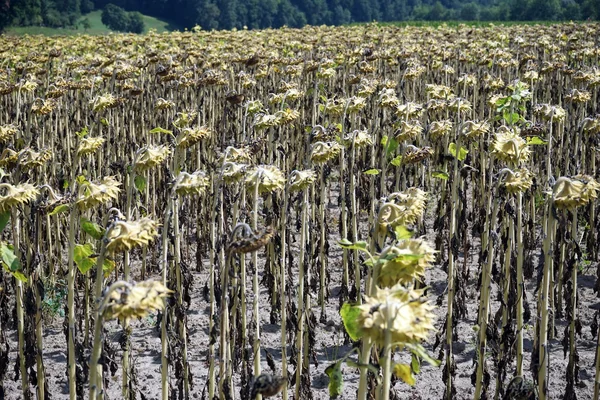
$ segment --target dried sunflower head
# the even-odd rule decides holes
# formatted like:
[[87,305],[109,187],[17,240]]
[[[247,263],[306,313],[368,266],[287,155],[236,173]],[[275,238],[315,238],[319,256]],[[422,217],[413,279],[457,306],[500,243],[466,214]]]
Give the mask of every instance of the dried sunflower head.
[[77,150],[77,154],[79,157],[95,153],[104,143],[107,139],[100,137],[91,137],[87,138],[83,138],[80,142]]
[[199,195],[205,192],[209,185],[209,179],[203,171],[198,170],[191,174],[184,172],[180,172],[176,179],[175,186],[175,192],[179,195]]
[[17,162],[19,157],[19,153],[9,148],[5,148],[0,156],[0,167],[10,167],[15,166]]
[[372,296],[365,297],[365,301],[359,307],[360,313],[356,320],[363,336],[369,337],[372,341],[381,346],[385,344],[385,337],[386,331],[390,331],[392,338],[392,343],[399,345],[407,343],[416,343],[426,339],[430,333],[435,330],[433,323],[435,317],[432,311],[434,307],[424,299],[424,290],[420,289],[407,288],[401,285],[396,285],[390,288],[377,288]]
[[534,107],[534,113],[539,116],[545,120],[561,121],[565,119],[566,115],[565,110],[561,107],[557,105],[543,104],[539,104]]
[[600,117],[596,116],[595,118],[586,118],[582,121],[581,126],[582,131],[588,134],[593,135],[600,133]]
[[400,101],[397,96],[395,91],[392,89],[382,89],[379,95],[378,103],[380,107],[385,108],[397,109]]
[[0,186],[0,212],[3,213],[10,210],[11,208],[25,203],[35,199],[38,196],[39,192],[35,186],[28,183],[22,183],[15,185],[7,183],[2,183]]
[[201,140],[211,136],[212,132],[211,129],[206,126],[198,126],[200,127],[189,128],[185,128],[180,131],[175,140],[176,146],[181,149],[189,148]]
[[175,108],[175,104],[173,101],[164,99],[165,98],[158,98],[155,104],[154,109],[157,110],[170,110]]
[[134,246],[145,246],[158,235],[158,222],[146,217],[135,221],[116,221],[106,234],[108,242],[106,246],[107,252],[112,253],[122,252],[131,250]]
[[272,238],[275,232],[273,227],[269,226],[262,231],[255,234],[247,224],[239,224],[234,228],[228,250],[234,253],[250,253],[258,250],[266,245]]
[[165,145],[159,146],[147,146],[143,147],[137,151],[134,160],[134,169],[138,172],[143,172],[161,164],[166,160],[170,153],[169,147]]
[[261,394],[263,398],[268,397],[274,396],[280,392],[287,383],[288,381],[287,377],[283,376],[276,376],[269,374],[261,374],[253,379],[251,383],[251,387],[252,387],[250,399],[255,399],[258,394]]
[[396,109],[396,115],[401,118],[408,118],[413,119],[418,118],[422,115],[423,111],[423,107],[421,104],[410,102],[400,105]]
[[426,146],[422,148],[418,148],[411,145],[405,154],[402,161],[406,164],[413,164],[418,163],[425,160],[433,155],[433,148]]
[[287,109],[279,111],[276,112],[275,115],[278,120],[276,124],[278,126],[284,125],[288,125],[295,121],[295,120],[299,118],[300,114],[300,112],[299,111],[288,108]]
[[316,173],[312,170],[305,170],[301,171],[296,170],[292,171],[288,180],[289,186],[290,191],[299,191],[304,190],[314,183],[316,179]]
[[178,112],[174,121],[173,122],[173,126],[174,126],[179,129],[182,129],[187,127],[196,119],[197,115],[197,111],[193,111],[189,112]]
[[497,158],[508,163],[517,164],[521,162],[526,162],[529,158],[531,151],[525,139],[521,137],[517,128],[500,127],[496,133],[492,145],[492,151]]
[[451,88],[447,86],[442,85],[430,84],[426,84],[426,92],[428,96],[432,99],[443,100],[453,97],[453,92]]
[[381,265],[378,277],[378,285],[385,288],[400,284],[406,285],[425,275],[425,270],[431,266],[435,259],[435,250],[428,245],[423,239],[408,239],[399,241],[397,244],[385,248],[379,258]]
[[336,142],[317,142],[313,144],[311,151],[311,159],[313,163],[319,164],[323,164],[331,160],[336,158],[339,154],[341,150],[341,146]]
[[488,133],[490,129],[490,124],[486,121],[465,121],[462,126],[462,132],[467,138],[474,139]]
[[112,108],[116,106],[117,100],[112,94],[108,93],[103,95],[96,96],[95,98],[90,101],[93,111],[97,112]]
[[162,283],[155,281],[143,281],[134,285],[126,284],[121,286],[117,289],[110,291],[108,297],[104,297],[102,306],[104,318],[109,319],[116,318],[124,320],[128,320],[132,318],[141,318],[145,317],[151,312],[163,309],[165,298],[169,297],[173,292],[165,287]]
[[555,205],[559,208],[572,209],[584,205],[597,198],[597,193],[600,188],[600,184],[594,180],[591,176],[579,175],[570,178],[566,177],[561,177],[557,179],[553,189],[553,197]]
[[246,164],[231,162],[225,162],[222,167],[221,171],[222,177],[225,182],[230,184],[241,181],[243,179],[247,166]]
[[354,130],[353,132],[349,133],[345,136],[343,141],[345,146],[351,146],[353,142],[357,148],[360,148],[370,146],[374,143],[371,136],[367,130]]
[[422,134],[423,130],[421,123],[417,120],[408,121],[402,120],[399,124],[399,128],[395,131],[395,136],[398,141],[410,140],[414,140]]
[[78,193],[75,203],[81,210],[85,210],[93,208],[108,201],[116,199],[120,191],[119,185],[121,185],[113,176],[108,176],[97,182],[84,182],[79,186]]
[[573,89],[565,96],[565,99],[574,103],[583,103],[587,102],[591,100],[591,93],[585,90],[581,90]]
[[352,96],[346,100],[346,103],[347,113],[351,114],[356,113],[363,109],[366,105],[366,100],[364,97]]
[[258,193],[269,193],[277,190],[281,190],[285,185],[285,178],[282,172],[277,167],[270,165],[260,165],[247,170],[245,178],[245,183],[248,191],[254,192],[257,185],[258,187]]
[[7,124],[9,125],[4,125],[0,126],[0,143],[5,142],[15,135],[18,131],[18,127],[12,124]]
[[219,159],[222,162],[248,163],[249,163],[251,159],[251,155],[247,147],[243,147],[237,148],[229,145]]
[[429,133],[432,140],[436,140],[445,136],[449,134],[452,130],[453,124],[451,120],[441,120],[432,122],[429,126]]
[[262,131],[267,129],[271,127],[278,126],[279,122],[279,118],[275,115],[264,113],[257,113],[254,118],[253,124],[256,131]]
[[382,204],[378,216],[378,221],[380,232],[383,233],[387,232],[388,228],[394,229],[396,226],[413,224],[421,217],[422,217],[426,207],[427,194],[420,189],[412,187],[402,192],[395,192],[388,196],[388,201]]
[[533,182],[533,177],[532,173],[528,170],[522,168],[514,171],[506,168],[499,172],[501,174],[506,173],[505,178],[503,184],[505,188],[509,193],[513,193],[524,192],[530,188]]
[[34,114],[39,115],[45,115],[49,114],[57,107],[58,103],[54,98],[42,99],[38,98],[34,100],[32,105],[31,110]]
[[39,152],[34,151],[30,148],[27,148],[20,151],[18,157],[18,161],[21,167],[26,170],[31,169],[42,166],[52,159],[52,152],[48,149],[43,150]]

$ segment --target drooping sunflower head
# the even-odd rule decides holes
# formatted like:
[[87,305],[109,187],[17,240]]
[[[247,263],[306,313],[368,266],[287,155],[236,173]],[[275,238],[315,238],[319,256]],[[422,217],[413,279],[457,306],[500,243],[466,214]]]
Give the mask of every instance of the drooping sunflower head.
[[360,312],[357,322],[363,335],[369,338],[379,345],[385,345],[385,334],[388,329],[392,337],[392,342],[398,345],[410,343],[417,343],[427,338],[431,332],[435,330],[433,323],[435,317],[432,311],[434,307],[425,300],[423,290],[408,288],[401,285],[396,285],[390,288],[377,288],[374,294],[365,298],[364,303],[359,306]]
[[519,135],[518,128],[509,128],[504,126],[497,129],[492,145],[492,152],[497,158],[508,163],[517,164],[522,162],[526,162],[529,158],[531,151],[525,139],[524,139]]
[[381,205],[378,215],[378,221],[380,232],[383,233],[389,229],[393,229],[401,225],[407,225],[414,224],[417,220],[423,216],[426,206],[427,194],[420,189],[412,187],[402,192],[396,192],[389,195],[387,201]]
[[316,173],[312,170],[305,170],[301,171],[296,170],[292,171],[288,180],[289,186],[290,191],[299,191],[304,190],[314,183],[316,179]]
[[285,178],[282,172],[277,167],[270,165],[260,165],[247,170],[245,178],[245,182],[247,190],[253,193],[257,185],[259,194],[264,193],[270,193],[282,189],[285,185]]
[[26,170],[35,168],[43,166],[49,162],[52,158],[52,153],[49,149],[45,149],[38,152],[31,149],[32,148],[27,148],[20,151],[18,157],[18,161],[21,167]]
[[382,263],[378,278],[378,285],[381,287],[391,287],[397,284],[407,285],[425,275],[425,270],[431,266],[435,259],[435,250],[428,245],[423,239],[407,239],[400,241],[396,244],[383,249],[380,259]]
[[246,224],[239,224],[233,229],[231,240],[228,246],[228,251],[235,253],[250,253],[258,250],[268,244],[274,235],[275,231],[273,227],[269,226],[262,231],[257,233],[253,232],[251,228]]
[[466,137],[470,139],[474,139],[479,137],[488,133],[490,129],[490,124],[486,121],[466,121],[462,126],[462,132]]
[[206,138],[212,135],[212,132],[210,128],[206,126],[198,126],[200,127],[186,128],[182,129],[175,139],[176,146],[181,149],[189,148],[201,140]]
[[33,200],[38,197],[39,191],[34,185],[27,183],[22,183],[15,185],[7,183],[2,183],[0,186],[0,214],[8,211],[13,207],[18,206]]
[[543,104],[539,104],[534,107],[534,113],[542,118],[547,121],[551,120],[556,122],[564,120],[566,116],[566,111],[561,107],[557,105]]
[[147,146],[143,147],[137,151],[134,160],[134,169],[138,172],[144,172],[161,164],[166,160],[170,153],[169,147],[165,145],[159,146]]
[[418,120],[414,120],[408,121],[403,120],[399,122],[398,127],[395,133],[395,136],[398,141],[413,140],[420,136],[423,132],[423,128],[421,124]]
[[524,192],[530,188],[533,182],[533,174],[528,170],[523,168],[513,171],[507,168],[499,172],[506,174],[504,180],[503,185],[509,193],[515,193]]
[[164,302],[173,292],[164,286],[161,282],[153,281],[144,281],[133,285],[126,285],[109,293],[109,297],[104,299],[103,304],[103,312],[104,318],[109,319],[117,318],[124,320],[128,320],[132,318],[141,318],[145,317],[151,312],[164,309]]
[[432,156],[434,152],[432,148],[428,146],[422,147],[423,148],[418,148],[414,146],[410,146],[406,152],[403,158],[403,163],[408,164],[413,164],[421,162],[427,159]]
[[106,110],[115,107],[117,104],[117,99],[110,93],[108,93],[103,95],[99,95],[90,101],[90,105],[92,106],[93,111],[98,112]]
[[155,221],[146,217],[133,221],[117,221],[109,230],[106,235],[108,242],[106,246],[106,251],[112,254],[131,250],[134,246],[145,246],[158,235],[158,228],[159,224]]
[[317,142],[313,144],[311,152],[311,159],[313,163],[319,164],[323,164],[335,158],[339,155],[341,150],[341,146],[336,142]]
[[18,131],[18,127],[12,124],[7,124],[9,125],[4,125],[0,126],[0,143],[5,142],[14,136]]
[[248,167],[246,164],[241,163],[237,163],[229,161],[224,163],[221,170],[222,177],[225,182],[229,184],[238,182],[242,180],[244,176],[245,172]]
[[440,120],[432,122],[429,126],[429,133],[432,140],[437,140],[449,134],[452,130],[453,124],[451,120]]
[[209,185],[209,179],[203,171],[198,170],[191,174],[184,172],[180,172],[176,180],[175,187],[175,191],[179,196],[188,195],[199,195],[205,192]]
[[106,139],[102,137],[90,137],[88,138],[82,138],[79,144],[77,151],[77,155],[80,157],[92,154],[96,152],[104,143]]
[[120,192],[120,187],[121,183],[116,180],[113,176],[108,176],[97,182],[85,182],[80,185],[78,190],[78,194],[76,198],[75,203],[81,210],[85,210],[93,208],[101,204],[107,203],[108,201],[115,200]]
[[367,130],[356,130],[349,133],[345,136],[343,141],[345,146],[350,146],[353,142],[356,148],[360,148],[370,146],[374,143],[371,135],[369,134]]
[[558,208],[571,209],[585,205],[597,198],[597,193],[600,188],[600,185],[593,177],[584,175],[577,175],[570,178],[566,177],[561,177],[557,179],[553,189],[553,197],[554,203]]

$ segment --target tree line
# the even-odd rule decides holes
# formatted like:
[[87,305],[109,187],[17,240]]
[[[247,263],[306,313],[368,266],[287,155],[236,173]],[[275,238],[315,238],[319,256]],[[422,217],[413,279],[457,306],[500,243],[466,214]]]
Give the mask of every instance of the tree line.
[[110,4],[130,12],[137,12],[169,20],[173,25],[183,28],[189,28],[198,25],[204,29],[259,28],[288,26],[299,27],[306,25],[336,25],[376,21],[384,22],[417,20],[432,21],[457,20],[506,21],[557,20],[600,20],[600,2],[596,0],[368,0],[0,0],[0,30],[7,25],[26,26],[72,27],[79,23],[81,15],[96,9],[104,10]]

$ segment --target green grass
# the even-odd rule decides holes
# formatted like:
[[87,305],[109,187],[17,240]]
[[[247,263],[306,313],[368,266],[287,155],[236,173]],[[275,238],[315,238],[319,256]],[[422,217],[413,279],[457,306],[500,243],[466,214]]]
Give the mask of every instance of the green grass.
[[[378,22],[377,24],[381,26],[396,26],[405,27],[409,26],[424,27],[436,27],[443,26],[456,27],[460,25],[464,25],[474,27],[487,27],[491,25],[502,26],[527,25],[549,25],[566,23],[570,21],[400,21],[398,22]],[[574,21],[577,23],[583,23],[586,21]],[[359,24],[363,25],[364,23]]]
[[[25,27],[11,27],[6,29],[6,34],[13,35],[46,35],[50,36],[63,35],[75,35],[80,34],[101,35],[113,32],[101,22],[101,17],[102,11],[98,10],[82,16],[79,21],[80,22],[87,17],[90,23],[90,27],[87,31],[82,28],[80,23],[78,29],[70,28],[55,28],[31,26]],[[152,17],[143,15],[143,19],[146,27],[146,33],[151,29],[155,29],[158,33],[177,29],[179,28],[169,23],[169,22]]]

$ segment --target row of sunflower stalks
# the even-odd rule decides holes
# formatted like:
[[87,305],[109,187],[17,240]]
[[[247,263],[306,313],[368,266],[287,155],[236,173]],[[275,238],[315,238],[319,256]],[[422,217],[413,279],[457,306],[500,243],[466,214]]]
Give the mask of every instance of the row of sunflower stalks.
[[[428,301],[423,281],[426,271],[436,259],[435,252],[423,238],[412,238],[412,233],[406,226],[417,226],[422,219],[426,208],[426,192],[412,186],[404,191],[391,193],[380,201],[371,242],[362,241],[352,242],[345,239],[338,243],[343,249],[357,251],[366,256],[364,262],[368,270],[358,303],[344,303],[340,311],[346,332],[352,340],[362,342],[358,355],[358,361],[352,361],[350,353],[327,368],[326,372],[330,379],[329,389],[331,397],[335,397],[343,392],[342,363],[361,369],[357,398],[366,399],[373,396],[386,400],[390,398],[391,383],[393,375],[411,385],[415,383],[414,374],[419,372],[422,359],[436,366],[440,363],[429,356],[421,342],[430,338],[434,328],[434,306]],[[407,364],[393,361],[397,351],[409,351],[413,360]],[[379,360],[376,354],[383,354]]]

